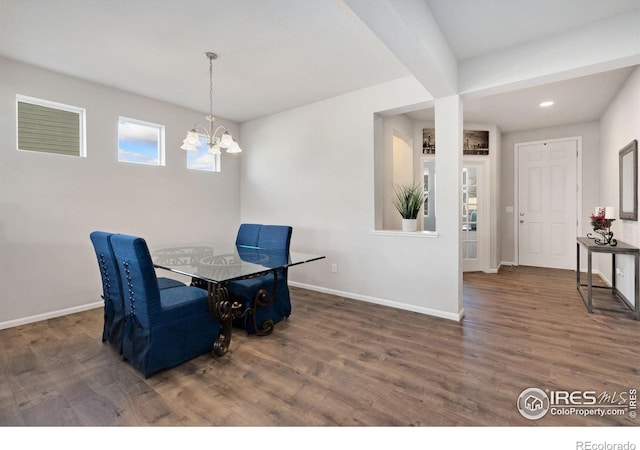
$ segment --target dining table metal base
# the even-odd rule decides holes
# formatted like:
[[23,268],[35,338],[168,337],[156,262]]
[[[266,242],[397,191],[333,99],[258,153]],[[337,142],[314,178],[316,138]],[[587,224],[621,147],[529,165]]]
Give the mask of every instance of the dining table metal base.
[[263,336],[271,334],[276,324],[270,319],[265,320],[259,325],[257,321],[258,308],[264,308],[273,303],[277,294],[278,284],[278,273],[274,271],[275,272],[271,272],[274,280],[272,292],[270,293],[264,288],[259,289],[254,296],[252,307],[246,309],[246,313],[250,315],[255,333],[259,336]]
[[[219,323],[220,333],[213,343],[213,352],[218,356],[223,356],[228,353],[230,347],[233,324],[241,318],[252,321],[256,334],[267,335],[273,331],[274,321],[268,318],[258,325],[258,309],[267,307],[273,302],[279,281],[277,272],[295,266],[324,258],[324,256],[295,252],[276,251],[228,244],[204,243],[196,243],[157,249],[152,253],[155,268],[171,271],[191,278],[191,286],[206,290],[209,313],[213,319]],[[230,296],[229,285],[232,281],[238,281],[265,276],[273,273],[274,279],[272,293],[261,287],[253,298],[253,304],[248,306],[242,303],[243,299]]]
[[224,356],[228,351],[230,346],[232,331],[232,320],[242,314],[241,308],[241,304],[230,300],[228,290],[224,283],[214,283],[210,282],[208,285],[208,300],[210,315],[220,323],[221,329],[219,337],[213,342],[213,352],[218,356]]

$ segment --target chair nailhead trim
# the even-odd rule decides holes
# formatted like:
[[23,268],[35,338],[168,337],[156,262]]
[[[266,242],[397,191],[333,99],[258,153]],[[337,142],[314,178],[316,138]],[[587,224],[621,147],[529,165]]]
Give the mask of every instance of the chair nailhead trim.
[[99,256],[101,274],[103,279],[103,283],[105,287],[104,297],[106,301],[111,301],[111,295],[110,288],[111,286],[106,262],[105,257],[102,252]]
[[129,266],[129,264],[126,260],[123,264],[124,268],[124,271],[126,275],[128,289],[129,295],[129,304],[132,312],[128,315],[135,317],[135,300],[134,296],[133,283],[131,277]]

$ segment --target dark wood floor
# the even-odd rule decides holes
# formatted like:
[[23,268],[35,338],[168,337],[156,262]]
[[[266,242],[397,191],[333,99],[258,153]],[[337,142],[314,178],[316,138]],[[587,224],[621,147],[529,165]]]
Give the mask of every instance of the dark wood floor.
[[[94,310],[0,331],[0,425],[44,425],[104,426],[108,425],[215,426],[454,426],[637,425],[639,421],[624,417],[546,416],[536,422],[523,418],[516,409],[517,396],[526,388],[619,392],[640,387],[640,322],[632,320],[627,311],[587,313],[577,292],[574,272],[521,267],[494,274],[472,273],[464,276],[464,321],[456,322],[291,287],[294,315],[277,326],[272,336],[256,337],[235,333],[230,352],[220,359],[207,354],[146,379],[101,340],[102,310]],[[611,302],[608,293],[600,302]]]

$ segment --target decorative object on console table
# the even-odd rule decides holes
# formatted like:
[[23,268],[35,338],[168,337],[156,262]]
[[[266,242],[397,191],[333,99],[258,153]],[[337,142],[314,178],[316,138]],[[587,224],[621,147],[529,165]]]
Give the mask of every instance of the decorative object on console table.
[[415,184],[397,186],[394,190],[395,195],[392,201],[395,207],[402,217],[402,231],[417,231],[417,217],[424,202],[424,191],[421,185],[414,183]]
[[613,238],[613,232],[610,231],[611,224],[615,219],[616,212],[614,207],[596,207],[594,213],[591,217],[591,224],[594,230],[599,236],[589,233],[586,235],[591,239],[593,239],[596,244],[615,246],[617,245],[617,240]]

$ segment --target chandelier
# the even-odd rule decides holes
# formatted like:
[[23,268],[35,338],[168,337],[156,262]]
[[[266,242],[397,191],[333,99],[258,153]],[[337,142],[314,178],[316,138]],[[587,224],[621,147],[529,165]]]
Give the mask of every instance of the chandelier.
[[242,151],[238,144],[224,126],[218,126],[214,131],[213,102],[212,71],[212,61],[218,57],[214,52],[206,52],[205,55],[209,60],[209,115],[205,116],[209,126],[207,127],[197,122],[188,133],[182,144],[181,149],[189,151],[195,151],[202,143],[199,137],[204,136],[207,140],[208,152],[214,154],[221,154],[221,148],[225,148],[227,153],[239,153]]

